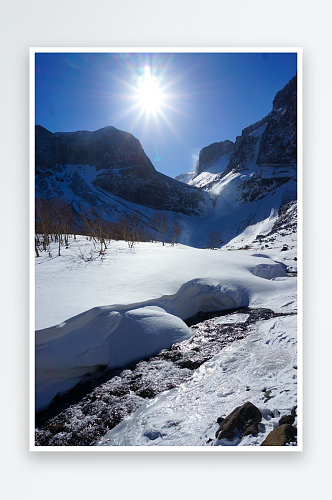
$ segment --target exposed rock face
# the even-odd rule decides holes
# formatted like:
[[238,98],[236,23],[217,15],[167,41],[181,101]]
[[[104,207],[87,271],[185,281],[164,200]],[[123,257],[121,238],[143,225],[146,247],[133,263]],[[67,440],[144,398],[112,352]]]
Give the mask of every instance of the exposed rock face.
[[296,438],[297,432],[296,428],[289,424],[283,424],[276,428],[268,434],[267,438],[261,443],[261,446],[286,446],[288,443],[296,441],[295,436]]
[[277,111],[272,111],[271,116],[261,140],[260,150],[257,162],[259,164],[286,164],[297,163],[297,98],[295,91],[293,98],[287,106]]
[[253,136],[249,135],[241,137],[241,141],[238,145],[237,149],[232,156],[225,172],[228,172],[232,170],[241,170],[245,168],[253,162],[254,162],[256,150],[256,146],[261,137],[257,136]]
[[39,168],[48,169],[55,171],[61,172],[62,170],[61,165],[63,165],[63,161],[61,155],[61,149],[59,145],[59,141],[57,137],[43,127],[37,125],[35,129],[35,163]]
[[209,168],[219,161],[223,157],[230,153],[234,150],[235,145],[231,140],[226,140],[220,142],[214,143],[200,150],[199,155],[199,159],[196,164],[195,171],[196,176]]
[[[214,208],[227,218],[234,214],[239,219],[226,229],[231,232],[235,225],[237,234],[241,233],[248,225],[252,225],[270,216],[268,206],[275,211],[279,210],[280,206],[293,201],[297,199],[297,77],[295,76],[276,95],[273,101],[273,108],[268,115],[243,130],[241,136],[237,137],[233,152],[210,168],[209,153],[212,159],[217,158],[216,149],[216,143],[202,149],[197,167],[196,173],[200,171],[204,161],[208,168],[208,172],[202,172],[189,181],[190,185],[199,187],[208,192]],[[246,214],[240,216],[241,206],[247,207]],[[205,152],[208,157],[204,159]]]
[[292,166],[297,163],[297,77],[295,76],[274,96],[272,112],[257,122],[243,129],[242,134],[236,138],[235,144],[230,141],[211,144],[201,150],[195,171],[196,176],[209,168],[220,159],[223,155],[232,152],[228,165],[220,174],[220,178],[214,181],[218,181],[232,171],[241,171],[255,164],[258,169],[262,165],[270,165],[275,167]]
[[36,173],[36,196],[56,197],[63,196],[68,187],[73,196],[69,202],[83,202],[96,207],[105,205],[105,199],[100,200],[100,190],[125,200],[155,209],[171,210],[175,212],[180,212],[190,215],[199,215],[204,203],[204,196],[198,189],[172,179],[156,171],[138,140],[130,134],[109,126],[94,132],[82,131],[67,133],[61,132],[53,134],[40,126],[36,126],[35,133],[36,153],[35,157]]
[[[296,163],[297,159],[296,151],[297,143],[297,77],[295,76],[276,95],[273,101],[273,109],[266,117],[244,129],[241,136],[237,137],[234,154],[227,169],[228,171],[237,167],[243,167],[250,163],[254,156],[254,147],[259,139],[258,135],[252,134],[266,124],[266,127],[262,135],[259,147],[259,154],[257,158],[257,164],[283,164]],[[255,140],[251,135],[255,135]]]
[[259,432],[258,425],[262,418],[260,410],[250,402],[246,402],[245,404],[235,409],[222,421],[220,426],[216,433],[216,439],[233,439],[235,430],[239,432],[241,437],[251,434],[256,436]]
[[240,145],[244,139],[248,136],[253,132],[268,123],[269,117],[271,115],[267,115],[267,116],[258,121],[242,130],[242,132],[241,136],[237,136],[236,138],[235,147],[235,151],[239,150]]
[[141,175],[144,173],[148,174],[154,172],[155,170],[151,162],[145,153],[139,141],[129,133],[119,130],[111,126],[93,132],[81,131],[70,133],[57,133],[55,134],[59,141],[59,145],[62,152],[62,158],[63,164],[80,165],[94,165],[97,170],[106,169],[122,169],[138,167]]
[[290,104],[293,100],[296,95],[297,91],[297,76],[294,76],[285,86],[285,87],[278,92],[275,97],[273,101],[273,108],[274,110]]

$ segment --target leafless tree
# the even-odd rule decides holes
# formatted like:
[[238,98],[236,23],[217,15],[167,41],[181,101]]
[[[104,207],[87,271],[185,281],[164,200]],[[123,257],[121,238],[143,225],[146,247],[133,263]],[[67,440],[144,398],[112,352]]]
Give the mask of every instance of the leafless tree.
[[170,233],[170,237],[171,236],[173,240],[172,242],[172,246],[174,246],[178,237],[182,234],[183,230],[183,226],[179,221],[177,218],[174,218],[172,222]]
[[102,255],[107,248],[108,241],[110,241],[110,230],[107,224],[95,210],[92,206],[87,210],[81,209],[81,216],[84,226],[84,230],[86,235],[90,237],[94,243],[100,243],[100,248],[99,253]]
[[40,256],[39,253],[38,249],[39,245],[39,238],[37,234],[35,234],[35,249],[36,257],[39,257]]
[[154,214],[150,220],[152,225],[155,227],[157,232],[159,233],[163,246],[165,245],[165,241],[168,233],[169,227],[170,227],[169,220],[166,214],[158,212],[158,213]]
[[40,240],[38,236],[36,242],[40,248],[40,244],[43,251],[47,251],[49,245],[53,227],[52,219],[52,215],[51,204],[47,199],[41,197],[36,199],[35,208],[35,234],[40,236]]
[[67,204],[64,198],[54,198],[51,202],[51,208],[52,222],[54,226],[53,230],[55,234],[56,239],[58,242],[58,256],[62,255],[61,254],[61,245],[63,244],[68,247],[69,228],[70,222],[70,212],[68,208]]
[[117,232],[119,236],[119,238],[127,242],[129,247],[129,248],[133,248],[135,244],[142,240],[143,234],[137,219],[134,215],[130,216],[126,215],[121,215],[118,219],[116,223]]
[[223,244],[222,236],[221,232],[217,230],[212,230],[209,236],[208,243],[208,248],[213,250],[217,247]]

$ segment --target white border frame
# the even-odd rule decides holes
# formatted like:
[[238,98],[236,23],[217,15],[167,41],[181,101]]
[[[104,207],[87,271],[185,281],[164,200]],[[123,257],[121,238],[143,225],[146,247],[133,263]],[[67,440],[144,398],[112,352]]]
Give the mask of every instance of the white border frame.
[[[70,452],[74,451],[109,452],[172,452],[176,451],[185,452],[213,452],[217,453],[230,452],[303,452],[303,51],[302,47],[30,47],[29,74],[29,451],[45,452]],[[198,447],[194,446],[152,447],[143,446],[137,447],[104,447],[82,446],[59,447],[35,446],[35,428],[34,424],[35,414],[35,346],[34,336],[35,328],[35,272],[34,249],[35,178],[35,57],[36,52],[44,53],[186,53],[297,53],[297,135],[298,221],[298,287],[297,291],[298,307],[297,325],[298,341],[297,347],[298,371],[298,404],[297,419],[298,425],[297,446],[283,447],[263,447],[258,446],[238,447]]]

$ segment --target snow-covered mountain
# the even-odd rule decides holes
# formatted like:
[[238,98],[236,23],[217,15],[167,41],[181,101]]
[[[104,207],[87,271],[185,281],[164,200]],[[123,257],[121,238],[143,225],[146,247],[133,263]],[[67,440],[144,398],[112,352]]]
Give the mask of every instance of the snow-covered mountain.
[[166,210],[170,219],[179,218],[184,228],[178,242],[201,248],[207,246],[209,235],[213,230],[222,233],[223,242],[227,243],[240,234],[249,226],[254,226],[267,219],[273,224],[281,206],[297,199],[297,80],[295,76],[274,98],[271,112],[265,117],[244,129],[234,143],[226,139],[201,149],[195,172],[188,172],[172,179],[156,171],[137,139],[128,133],[109,127],[93,132],[52,133],[40,126],[36,126],[36,196],[50,197],[64,197],[77,213],[83,208],[93,207],[105,220],[114,220],[121,214],[135,214],[143,224],[148,224],[156,210]]
[[276,214],[281,206],[297,199],[297,80],[296,75],[274,98],[272,111],[265,117],[243,130],[241,136],[237,137],[235,145],[229,141],[213,144],[201,150],[195,172],[192,176],[185,175],[181,180],[208,192],[213,208],[209,216],[222,232],[227,242],[243,231],[247,226],[254,225]]
[[134,136],[110,126],[93,132],[81,131],[67,133],[61,132],[53,134],[37,124],[35,133],[36,197],[64,197],[78,212],[80,206],[95,207],[107,218],[113,218],[123,211],[137,211],[137,207],[127,204],[133,204],[157,210],[167,210],[192,215],[200,215],[206,204],[206,195],[197,189],[179,182],[156,171],[139,142]]

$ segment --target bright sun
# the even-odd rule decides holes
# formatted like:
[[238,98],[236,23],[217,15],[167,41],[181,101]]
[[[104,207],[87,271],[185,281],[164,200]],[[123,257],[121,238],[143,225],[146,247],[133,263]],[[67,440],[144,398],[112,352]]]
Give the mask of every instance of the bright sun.
[[152,77],[151,72],[150,66],[146,65],[144,69],[144,76],[141,81],[139,86],[138,93],[138,100],[140,105],[145,111],[154,113],[158,111],[163,101],[163,97],[161,89],[159,88],[158,81]]

